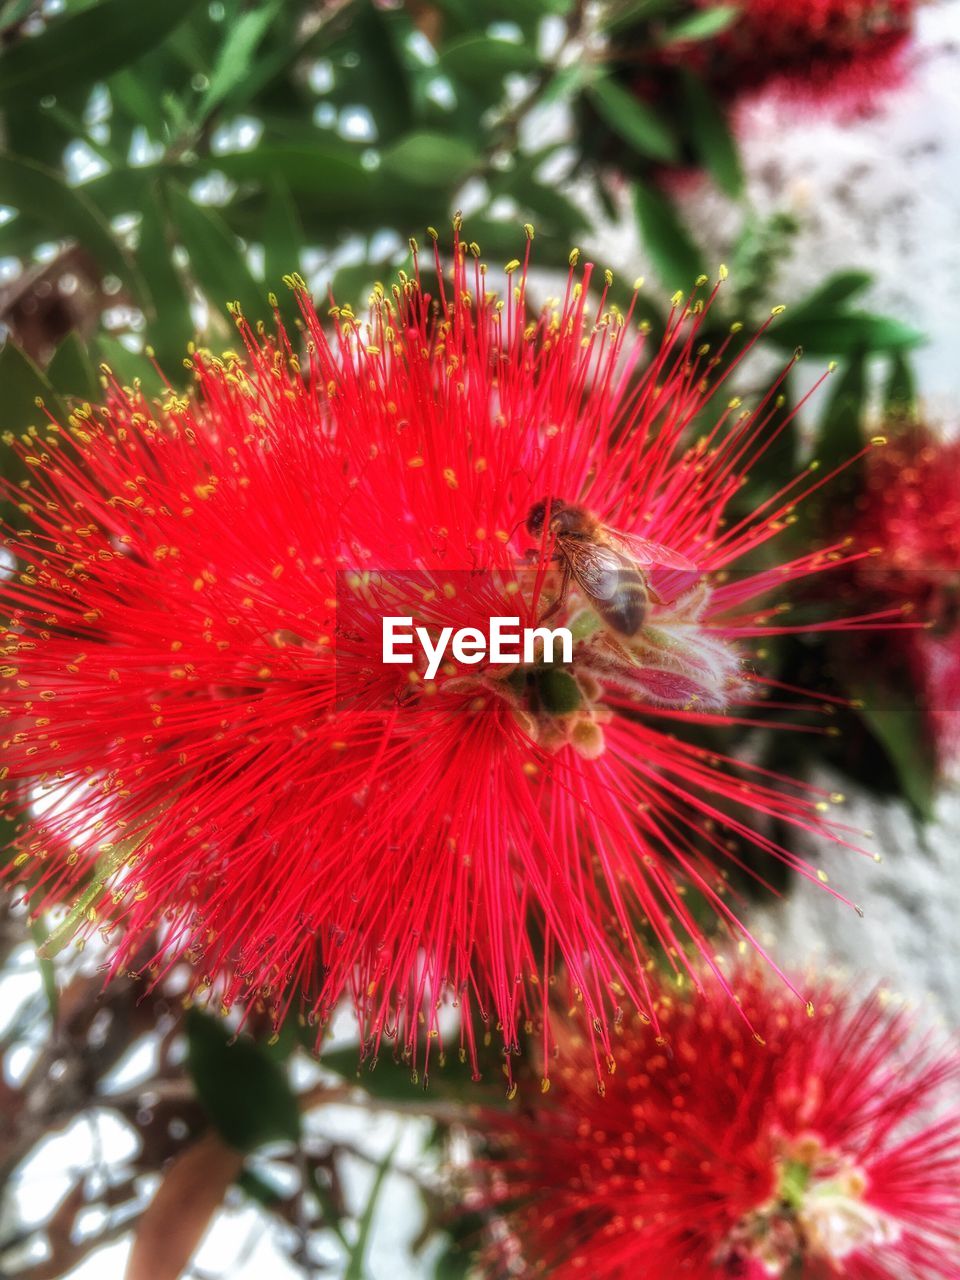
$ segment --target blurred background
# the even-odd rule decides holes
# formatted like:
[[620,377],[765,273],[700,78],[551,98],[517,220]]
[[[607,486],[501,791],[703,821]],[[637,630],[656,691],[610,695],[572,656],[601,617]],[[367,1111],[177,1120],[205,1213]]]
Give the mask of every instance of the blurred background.
[[[960,412],[960,3],[672,0],[329,0],[164,0],[0,0],[0,432],[17,434],[36,420],[38,397],[58,416],[100,393],[100,364],[158,389],[157,363],[177,385],[187,342],[231,345],[230,301],[253,320],[290,307],[283,276],[300,271],[316,295],[361,307],[372,285],[409,263],[409,237],[446,227],[457,209],[493,271],[523,252],[524,223],[534,224],[535,289],[545,297],[574,245],[613,274],[619,297],[643,274],[642,316],[657,331],[673,293],[726,262],[731,272],[713,323],[759,325],[777,304],[789,304],[741,377],[754,388],[800,346],[806,352],[787,394],[799,398],[832,361],[837,371],[797,418],[778,466],[842,457],[881,429],[955,434]],[[460,1109],[483,1096],[454,1067],[433,1077],[427,1094],[389,1062],[357,1079],[351,1017],[343,1016],[318,1066],[294,1030],[228,1043],[232,1031],[211,1014],[183,1009],[176,981],[144,1000],[132,982],[103,988],[95,949],[39,960],[39,932],[8,899],[0,910],[0,1277],[159,1280],[223,1276],[467,1277],[478,1224],[451,1220],[451,1173],[467,1156]],[[882,692],[861,698],[863,674],[825,647],[784,644],[771,658],[784,679],[803,679],[857,699],[838,735],[784,743],[758,735],[750,752],[846,794],[847,818],[885,857],[879,866],[803,848],[866,912],[862,923],[805,881],[781,884],[782,900],[757,899],[750,923],[786,963],[830,965],[878,981],[953,1025],[957,1024],[960,809],[952,759],[930,727],[929,688],[878,662]],[[859,503],[856,474],[835,502]],[[15,454],[2,449],[3,474],[17,481]]]

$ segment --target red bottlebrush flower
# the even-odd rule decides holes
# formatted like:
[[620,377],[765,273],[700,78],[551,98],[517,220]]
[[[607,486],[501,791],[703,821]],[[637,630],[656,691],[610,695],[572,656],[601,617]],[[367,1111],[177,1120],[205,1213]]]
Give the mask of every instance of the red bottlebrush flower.
[[870,455],[857,535],[859,543],[872,549],[873,556],[857,563],[856,574],[859,593],[881,605],[895,605],[928,624],[928,629],[899,631],[887,657],[891,679],[900,680],[905,670],[910,673],[927,713],[944,763],[953,762],[960,754],[960,441],[942,441],[926,427],[918,426],[894,433],[887,447]]
[[616,1076],[598,1093],[592,1047],[572,1031],[548,1095],[523,1110],[484,1115],[487,1158],[477,1167],[479,1203],[503,1212],[488,1274],[535,1275],[623,1280],[638,1276],[725,1280],[949,1280],[960,1274],[960,1059],[918,1038],[909,1018],[876,996],[866,1002],[821,982],[807,1011],[752,967],[731,976],[743,1004],[738,1011],[716,985],[696,999],[663,995],[658,1003],[659,1039],[641,1024],[619,1029]]
[[[718,91],[733,98],[748,90],[776,85],[789,92],[817,99],[827,96],[832,101],[867,97],[899,77],[897,63],[911,32],[918,0],[779,0],[745,0],[736,19],[714,39],[687,52]],[[697,0],[697,9],[715,8],[714,0]]]
[[[344,992],[352,994],[370,1055],[386,1036],[423,1066],[438,1044],[437,1007],[448,992],[463,1006],[461,1052],[475,1060],[473,1010],[496,1024],[511,1051],[523,1025],[544,1015],[547,979],[562,958],[604,1051],[620,1004],[647,1005],[638,920],[671,949],[685,935],[710,952],[684,895],[692,887],[739,931],[722,875],[746,843],[812,874],[762,829],[769,818],[829,833],[826,795],[758,769],[734,773],[731,761],[679,736],[687,726],[750,723],[750,703],[766,691],[743,642],[783,628],[769,591],[843,562],[838,547],[751,567],[748,555],[783,529],[796,502],[830,478],[804,473],[749,514],[723,522],[747,472],[783,429],[774,389],[749,413],[733,401],[704,421],[727,352],[702,350],[703,302],[677,303],[662,348],[647,355],[630,315],[587,305],[591,269],[571,273],[563,300],[533,318],[526,309],[526,268],[508,264],[512,292],[498,302],[481,265],[458,239],[452,283],[439,280],[431,297],[418,275],[375,295],[368,323],[339,307],[328,335],[299,285],[305,348],[295,353],[287,332],[258,337],[239,319],[245,354],[193,354],[194,393],[153,402],[108,378],[108,403],[28,435],[22,448],[35,479],[19,496],[29,527],[7,540],[19,567],[0,587],[10,621],[5,640],[5,797],[32,819],[16,860],[35,911],[71,904],[62,932],[99,928],[112,946],[112,964],[157,979],[185,957],[225,1001],[266,1001],[280,1018],[301,995],[321,1023]],[[382,616],[407,616],[435,637],[442,626],[487,628],[494,615],[535,623],[553,603],[576,639],[572,662],[548,668],[542,653],[509,667],[449,656],[431,679],[423,657],[404,667],[382,662]],[[635,626],[612,630],[597,599],[550,568],[561,526],[577,514],[631,534],[629,585]],[[627,545],[595,530],[614,557]],[[30,809],[39,792],[50,793],[40,815]]]
[[[826,102],[856,109],[870,105],[877,93],[901,79],[904,53],[911,35],[918,0],[743,0],[733,21],[710,38],[672,42],[663,47],[640,27],[619,34],[614,55],[639,96],[657,102],[670,101],[675,90],[672,74],[678,67],[694,73],[725,103],[733,103],[754,91],[777,90],[812,106]],[[717,0],[689,0],[688,16],[720,7]]]

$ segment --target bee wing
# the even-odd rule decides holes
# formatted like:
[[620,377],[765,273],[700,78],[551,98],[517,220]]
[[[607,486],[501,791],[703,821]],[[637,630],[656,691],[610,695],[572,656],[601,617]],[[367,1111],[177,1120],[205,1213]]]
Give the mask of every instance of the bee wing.
[[692,573],[698,572],[698,566],[686,556],[666,546],[637,535],[627,534],[619,530],[605,528],[604,532],[612,544],[617,547],[641,569],[657,567]]
[[611,548],[600,544],[572,539],[559,539],[558,546],[574,577],[586,593],[597,600],[606,601],[613,599],[619,590],[622,570],[631,566],[624,563],[623,557]]

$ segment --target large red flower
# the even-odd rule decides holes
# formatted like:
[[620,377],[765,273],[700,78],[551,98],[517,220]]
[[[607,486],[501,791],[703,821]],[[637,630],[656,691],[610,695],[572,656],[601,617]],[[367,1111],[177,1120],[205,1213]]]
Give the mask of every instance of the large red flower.
[[743,1006],[738,1011],[716,985],[698,998],[661,995],[658,1006],[661,1035],[656,1042],[646,1025],[625,1025],[617,1036],[617,1071],[599,1094],[591,1045],[573,1030],[546,1099],[534,1088],[530,1107],[483,1116],[488,1158],[476,1167],[479,1186],[473,1203],[501,1213],[488,1274],[502,1274],[628,1280],[638,1276],[725,1280],[953,1280],[960,1272],[960,1059],[920,1038],[908,1017],[878,996],[864,1002],[824,982],[816,984],[808,1011],[751,967],[732,976]]
[[[473,250],[456,240],[453,276],[428,289],[418,274],[375,296],[368,322],[335,307],[329,334],[298,285],[304,339],[256,334],[240,319],[244,354],[193,353],[194,392],[153,401],[109,378],[107,403],[28,435],[22,447],[34,479],[19,495],[28,529],[8,540],[19,567],[0,587],[9,618],[4,673],[6,799],[31,819],[16,860],[35,911],[71,905],[63,932],[99,929],[112,945],[113,964],[157,979],[185,958],[225,1002],[263,1000],[280,1018],[301,995],[321,1023],[344,992],[351,992],[371,1055],[386,1036],[422,1065],[440,1048],[436,1009],[448,992],[463,1006],[461,1051],[475,1060],[473,1010],[513,1049],[523,1023],[544,1020],[546,983],[562,958],[603,1052],[614,1015],[625,1003],[648,1009],[639,921],[673,953],[686,937],[710,955],[686,895],[693,888],[736,930],[722,875],[748,845],[811,872],[764,831],[768,819],[825,831],[827,796],[755,768],[749,771],[681,735],[691,726],[750,722],[752,702],[766,691],[745,642],[783,626],[769,592],[843,561],[841,549],[825,547],[788,563],[750,556],[782,530],[799,498],[829,478],[809,471],[745,515],[726,516],[747,471],[783,429],[774,389],[750,412],[734,401],[710,411],[726,352],[702,349],[703,301],[677,302],[663,346],[650,353],[631,316],[587,303],[591,272],[572,269],[563,299],[536,316],[526,310],[526,267],[510,263],[511,291],[498,301]],[[584,590],[570,589],[550,625],[569,622],[577,641],[572,661],[557,669],[536,660],[511,667],[448,660],[437,674],[381,662],[381,615],[409,616],[426,627],[486,627],[495,614],[534,623],[560,595],[550,523],[528,518],[536,504],[564,502],[663,547],[630,581],[646,600],[643,626],[615,633]]]

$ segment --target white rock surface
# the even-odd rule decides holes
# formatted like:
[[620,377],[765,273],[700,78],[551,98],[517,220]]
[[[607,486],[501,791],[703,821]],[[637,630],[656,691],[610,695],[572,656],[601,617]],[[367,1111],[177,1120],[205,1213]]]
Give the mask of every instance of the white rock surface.
[[951,788],[940,796],[935,821],[922,829],[902,804],[856,794],[836,775],[816,779],[829,790],[843,790],[849,799],[837,815],[854,827],[873,834],[863,840],[863,848],[881,853],[882,862],[831,846],[804,850],[827,873],[831,885],[862,909],[863,917],[831,896],[820,884],[797,876],[786,898],[753,909],[749,924],[779,963],[798,971],[836,971],[863,989],[880,983],[922,1009],[929,1021],[944,1021],[955,1029],[960,1023],[960,791]]

